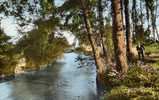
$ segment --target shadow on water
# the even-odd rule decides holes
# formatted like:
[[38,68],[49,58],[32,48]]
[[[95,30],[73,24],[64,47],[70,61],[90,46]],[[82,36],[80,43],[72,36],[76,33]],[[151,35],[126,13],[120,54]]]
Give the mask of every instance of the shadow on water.
[[0,86],[0,100],[96,100],[96,73],[95,66],[87,66],[80,68],[78,68],[78,62],[75,62],[75,58],[79,55],[75,53],[66,53],[62,59],[53,64],[47,68],[43,70],[35,72],[30,72],[24,75],[20,76],[19,76],[14,80],[9,82],[1,83]]

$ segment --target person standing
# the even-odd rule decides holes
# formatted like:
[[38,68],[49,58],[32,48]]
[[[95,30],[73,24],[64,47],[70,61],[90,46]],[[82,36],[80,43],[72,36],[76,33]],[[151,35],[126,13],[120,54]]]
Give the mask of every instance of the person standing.
[[143,42],[142,44],[139,43],[136,47],[138,54],[139,61],[140,60],[144,61],[144,56],[145,50]]
[[144,44],[143,42],[140,46],[141,58],[142,61],[144,61],[145,49]]
[[141,46],[139,42],[138,45],[136,47],[138,54],[138,59],[141,60],[141,53],[140,46]]

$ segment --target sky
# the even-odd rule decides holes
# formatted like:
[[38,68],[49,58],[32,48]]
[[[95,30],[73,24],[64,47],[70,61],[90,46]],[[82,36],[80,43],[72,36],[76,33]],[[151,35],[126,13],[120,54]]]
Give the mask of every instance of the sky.
[[14,23],[16,23],[13,17],[8,17],[10,18],[6,18],[1,21],[1,26],[4,31],[7,35],[11,36],[12,40],[17,40],[15,39],[19,37],[18,31],[17,33],[17,29],[18,25],[16,24]]

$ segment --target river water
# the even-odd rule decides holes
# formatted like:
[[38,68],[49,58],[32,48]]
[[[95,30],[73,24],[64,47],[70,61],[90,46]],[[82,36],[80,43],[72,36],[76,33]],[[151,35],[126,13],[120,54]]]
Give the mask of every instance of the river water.
[[0,100],[96,100],[97,95],[96,90],[96,71],[95,66],[90,66],[84,65],[86,66],[79,67],[79,62],[76,62],[76,58],[78,57],[78,54],[74,53],[66,53],[63,58],[59,60],[45,69],[40,71],[33,72],[29,72],[23,75],[17,76],[16,79],[8,82],[1,83],[0,86]]

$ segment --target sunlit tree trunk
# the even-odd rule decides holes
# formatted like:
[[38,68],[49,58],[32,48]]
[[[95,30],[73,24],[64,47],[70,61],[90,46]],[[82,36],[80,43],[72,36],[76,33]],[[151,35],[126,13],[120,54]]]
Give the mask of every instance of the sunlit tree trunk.
[[89,9],[85,6],[85,4],[83,0],[80,0],[81,2],[83,14],[84,22],[87,32],[88,38],[90,42],[94,56],[95,61],[97,69],[97,81],[100,81],[102,84],[104,81],[104,77],[106,69],[105,64],[105,59],[103,59],[103,57],[101,55],[101,47],[99,46],[98,45],[96,40],[94,36],[95,34],[93,32],[93,28],[92,30],[91,24],[89,18],[89,11],[90,13]]
[[127,61],[126,56],[126,50],[124,36],[123,21],[121,11],[121,7],[120,0],[112,0],[112,4],[113,18],[113,39],[114,45],[115,55],[117,67],[117,71],[124,73],[126,73],[128,69]]
[[132,37],[130,27],[130,21],[129,8],[129,0],[124,0],[124,6],[125,10],[124,8],[125,16],[126,30],[126,46],[127,52],[127,56],[129,63],[132,59],[132,54],[133,56],[132,49]]

